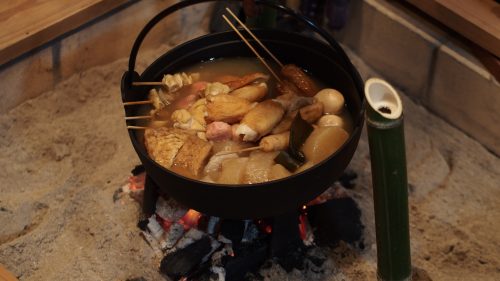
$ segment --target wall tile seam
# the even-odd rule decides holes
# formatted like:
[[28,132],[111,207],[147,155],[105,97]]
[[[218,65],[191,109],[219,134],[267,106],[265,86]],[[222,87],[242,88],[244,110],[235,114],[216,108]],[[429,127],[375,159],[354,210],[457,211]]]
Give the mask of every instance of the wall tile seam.
[[451,43],[447,40],[441,41],[429,34],[424,30],[416,26],[403,17],[400,16],[385,7],[376,0],[363,0],[379,12],[407,28],[411,32],[413,32],[434,45],[435,45],[430,64],[429,73],[429,77],[433,79],[429,81],[428,85],[422,94],[424,99],[429,100],[433,86],[432,85],[434,79],[434,75],[438,66],[438,52],[441,50],[455,59],[460,63],[478,74],[487,80],[498,86],[500,86],[499,82],[485,69],[462,55],[456,51],[451,46],[447,46]]
[[442,45],[442,42],[424,30],[416,26],[406,19],[395,13],[389,9],[380,4],[378,0],[364,0],[365,2],[384,15],[385,15],[396,22],[402,24],[402,25],[436,46]]
[[458,62],[476,73],[481,76],[485,79],[494,83],[498,86],[500,86],[500,85],[488,71],[465,57],[446,44],[444,44],[440,46],[440,50],[456,60]]
[[[406,19],[398,15],[378,2],[378,0],[363,0],[368,4],[372,6],[375,10],[386,16],[390,19],[396,24],[400,24],[410,32],[411,32],[433,45],[432,52],[429,64],[427,82],[421,91],[421,98],[415,97],[413,100],[423,104],[428,104],[432,90],[433,85],[434,81],[434,76],[437,64],[439,49],[443,44],[443,42],[429,34],[424,30],[416,26],[410,22]],[[404,85],[398,85],[401,87],[406,88]]]

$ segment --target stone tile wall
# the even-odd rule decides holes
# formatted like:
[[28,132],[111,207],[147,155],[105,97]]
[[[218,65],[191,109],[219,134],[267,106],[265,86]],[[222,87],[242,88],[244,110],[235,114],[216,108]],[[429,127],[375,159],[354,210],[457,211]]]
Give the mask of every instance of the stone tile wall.
[[[139,1],[93,21],[68,34],[60,37],[39,48],[12,61],[0,66],[0,79],[1,83],[0,92],[0,113],[4,113],[24,101],[51,89],[59,82],[72,75],[78,73],[91,67],[108,63],[129,55],[131,47],[137,35],[147,22],[162,9],[173,4],[174,0],[158,0],[156,1]],[[155,48],[163,44],[167,44],[180,33],[180,18],[178,14],[167,19],[154,29],[144,42],[144,49]]]
[[500,117],[500,84],[468,51],[461,43],[420,16],[398,6],[394,1],[376,0],[351,1],[349,21],[343,30],[334,34],[339,41],[355,51],[364,61],[415,100],[426,106],[438,115],[482,143],[495,154],[500,155],[500,131],[499,127]]

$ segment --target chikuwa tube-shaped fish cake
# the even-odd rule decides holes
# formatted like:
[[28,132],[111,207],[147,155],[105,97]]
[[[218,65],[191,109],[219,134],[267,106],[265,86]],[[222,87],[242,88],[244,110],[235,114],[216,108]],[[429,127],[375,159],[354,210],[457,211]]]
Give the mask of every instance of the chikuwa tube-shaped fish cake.
[[241,136],[243,136],[243,141],[255,141],[269,133],[281,120],[284,114],[284,109],[281,104],[275,101],[271,100],[267,100],[258,104],[245,115],[236,130],[236,133]]
[[291,132],[288,131],[278,134],[267,135],[260,140],[259,145],[262,151],[267,152],[274,151],[285,150],[288,148],[289,144],[289,137],[290,133]]

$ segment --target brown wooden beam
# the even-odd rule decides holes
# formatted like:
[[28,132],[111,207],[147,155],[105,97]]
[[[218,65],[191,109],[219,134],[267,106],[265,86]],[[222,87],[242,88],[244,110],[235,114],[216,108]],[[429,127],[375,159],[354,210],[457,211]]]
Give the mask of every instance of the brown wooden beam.
[[500,5],[492,0],[406,0],[410,3],[424,12],[462,35],[471,41],[485,49],[496,57],[500,57]]
[[132,0],[81,0],[75,1],[47,0],[43,1],[21,0],[15,1],[5,1],[0,7],[0,51],[0,65],[7,62],[20,55],[44,44],[57,37],[82,25]]

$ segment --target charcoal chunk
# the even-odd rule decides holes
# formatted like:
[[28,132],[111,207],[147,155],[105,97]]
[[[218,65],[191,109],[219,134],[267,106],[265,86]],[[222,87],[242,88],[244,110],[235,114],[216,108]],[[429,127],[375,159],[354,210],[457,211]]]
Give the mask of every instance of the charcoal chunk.
[[314,231],[315,241],[319,246],[336,246],[341,240],[354,245],[354,243],[360,240],[364,228],[361,222],[361,212],[355,201],[349,197],[342,198],[336,198],[328,201],[322,204],[315,205],[308,208],[308,219]]
[[136,165],[132,171],[131,170],[132,175],[136,176],[144,172],[145,172],[145,168],[142,164],[140,165]]
[[138,228],[144,231],[148,230],[147,229],[147,226],[149,222],[149,220],[147,219],[142,219],[144,220],[140,220],[137,225]]
[[232,241],[233,249],[234,250],[238,253],[241,240],[242,240],[245,228],[245,222],[242,220],[223,219],[220,226],[220,231],[223,236]]
[[252,243],[243,243],[240,250],[240,254],[233,257],[228,257],[225,261],[224,267],[226,272],[225,281],[236,281],[243,280],[246,274],[259,269],[262,264],[267,260],[268,256],[269,248],[267,240],[261,240],[259,241],[255,241]]
[[149,217],[156,212],[156,203],[159,196],[159,188],[153,180],[152,178],[146,175],[144,192],[143,199],[143,205],[142,207],[143,213]]
[[350,170],[346,170],[340,177],[338,181],[339,181],[342,186],[347,189],[351,189],[355,187],[355,182],[354,182],[357,178],[358,176],[356,172]]
[[177,280],[183,277],[188,276],[202,264],[203,258],[209,254],[212,250],[211,241],[208,236],[204,236],[204,237],[200,239],[182,249],[176,251],[164,257],[161,262],[160,267],[160,271],[165,274],[173,280]]

